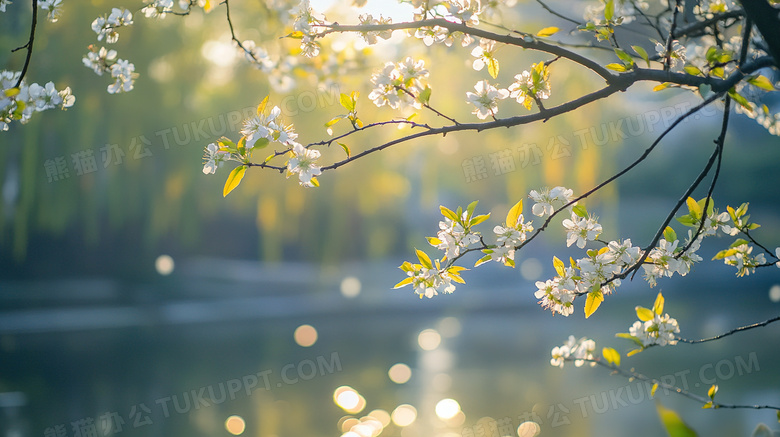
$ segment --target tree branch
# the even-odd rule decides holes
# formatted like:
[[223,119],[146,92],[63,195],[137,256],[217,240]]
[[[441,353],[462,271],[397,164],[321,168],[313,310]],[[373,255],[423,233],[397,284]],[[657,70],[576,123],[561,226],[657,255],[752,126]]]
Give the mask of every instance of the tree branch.
[[780,321],[780,316],[778,316],[761,322],[750,325],[739,327],[719,335],[712,337],[703,339],[695,340],[691,340],[676,336],[675,337],[679,342],[691,344],[695,344],[707,342],[721,339],[742,331],[744,331],[760,327],[763,327],[775,322]]
[[37,18],[38,0],[32,0],[32,17],[29,41],[24,45],[11,51],[14,52],[23,48],[26,48],[27,52],[24,64],[17,82],[14,87],[19,88],[27,72],[31,59],[35,34],[37,23]]

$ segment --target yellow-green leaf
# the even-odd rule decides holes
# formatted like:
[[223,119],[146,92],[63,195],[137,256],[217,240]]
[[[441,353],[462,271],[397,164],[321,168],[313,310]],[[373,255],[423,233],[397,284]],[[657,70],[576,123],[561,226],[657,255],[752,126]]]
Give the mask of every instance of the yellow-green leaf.
[[205,13],[209,13],[215,8],[218,3],[216,0],[206,0],[203,7]]
[[519,217],[522,212],[523,205],[523,201],[522,199],[514,205],[508,212],[506,218],[506,226],[512,228],[516,227],[517,223]]
[[718,391],[718,387],[719,388],[717,384],[713,384],[708,391],[708,397],[709,395],[710,399],[714,399],[715,395]]
[[614,6],[614,0],[610,0],[606,2],[606,4],[604,12],[604,16],[607,21],[609,21],[613,18],[615,9]]
[[491,260],[491,255],[489,254],[484,256],[483,257],[476,261],[474,267],[478,267],[478,266],[488,262]]
[[688,207],[690,213],[697,219],[701,218],[702,214],[702,209],[700,205],[691,197],[686,198],[686,203]]
[[488,60],[487,64],[488,68],[488,71],[492,78],[496,79],[499,72],[499,63],[497,59],[491,56]]
[[678,239],[677,238],[676,232],[669,226],[668,225],[663,234],[665,240],[669,242],[673,242]]
[[6,97],[13,97],[19,94],[20,92],[20,88],[16,87],[12,88],[10,88],[5,90],[4,93]]
[[630,351],[627,353],[627,357],[630,357],[643,351],[645,349],[641,348],[638,348],[640,349],[635,349]]
[[683,66],[683,69],[686,73],[690,75],[697,76],[701,74],[702,73],[700,69],[695,66],[691,64],[690,64]]
[[654,397],[656,391],[658,387],[658,383],[654,383],[651,389],[650,396],[653,397]]
[[616,366],[620,366],[620,360],[621,358],[619,353],[615,349],[608,347],[604,347],[602,351],[602,355],[607,362]]
[[611,63],[604,66],[608,69],[619,72],[624,72],[628,70],[626,66],[623,64],[615,63]]
[[664,307],[664,297],[663,297],[661,292],[659,292],[653,306],[653,312],[658,315],[662,315]]
[[266,107],[269,97],[270,96],[266,96],[257,107],[257,115],[262,115]]
[[339,142],[336,143],[339,144],[345,152],[347,155],[347,157],[350,157],[351,153],[350,149],[349,148],[346,144]]
[[599,290],[588,293],[586,301],[585,308],[585,315],[587,319],[596,311],[603,301],[604,299],[602,292]]
[[667,88],[672,84],[668,82],[664,82],[656,86],[651,90],[654,92],[656,92]]
[[632,48],[646,63],[648,68],[650,67],[650,63],[648,55],[646,51],[643,47],[637,45],[633,45]]
[[752,109],[747,99],[743,96],[738,93],[735,88],[732,88],[728,93],[729,96],[735,101],[746,109],[750,111],[752,111]]
[[334,125],[339,122],[339,121],[345,117],[344,115],[339,115],[326,122],[324,126],[326,127],[330,127]]
[[436,247],[443,243],[441,241],[441,240],[435,237],[426,237],[430,245]]
[[393,288],[394,289],[400,288],[413,283],[413,278],[410,276],[396,284]]
[[702,408],[703,409],[708,409],[713,408],[713,402],[711,401],[709,401],[703,405]]
[[319,187],[320,185],[319,181],[318,181],[317,177],[312,177],[310,181],[311,185],[314,187]]
[[553,261],[554,267],[559,276],[561,277],[565,276],[565,266],[564,262],[559,259],[555,256],[554,255]]
[[654,318],[654,313],[650,309],[640,306],[636,306],[636,313],[639,320],[644,322],[646,321],[653,320]]
[[747,79],[748,83],[765,90],[774,92],[775,88],[769,79],[762,75],[757,75],[759,76],[749,78]]
[[229,193],[239,185],[244,176],[247,166],[243,165],[237,167],[232,170],[227,179],[225,185],[223,189],[223,197],[227,196]]
[[443,216],[453,221],[458,221],[458,217],[456,213],[448,208],[444,206],[440,206],[440,210]]
[[538,31],[536,35],[540,37],[547,37],[551,36],[556,33],[560,30],[558,27],[548,27],[544,28],[539,31]]
[[424,252],[418,249],[417,248],[416,253],[416,254],[421,264],[425,267],[429,269],[433,268],[432,267],[432,262],[428,255]]
[[354,103],[352,99],[349,95],[342,93],[340,95],[340,104],[346,109],[351,112],[354,111],[355,107]]
[[426,104],[429,102],[431,95],[432,90],[429,86],[425,86],[427,87],[419,93],[418,98],[418,99],[422,104]]
[[660,418],[670,437],[696,437],[697,435],[695,431],[690,428],[687,424],[685,424],[678,414],[674,411],[666,408],[657,401],[657,408]]

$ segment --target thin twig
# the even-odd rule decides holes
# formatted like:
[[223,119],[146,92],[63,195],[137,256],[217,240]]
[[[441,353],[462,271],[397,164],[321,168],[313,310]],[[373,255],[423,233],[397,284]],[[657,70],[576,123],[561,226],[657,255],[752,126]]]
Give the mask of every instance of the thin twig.
[[25,45],[11,51],[13,52],[26,47],[27,52],[24,64],[17,82],[14,87],[19,88],[27,72],[31,59],[35,34],[37,23],[38,0],[32,0],[32,19],[29,40]]
[[770,409],[780,411],[780,407],[769,405],[751,405],[729,404],[717,403],[708,397],[699,396],[679,387],[669,384],[658,379],[647,376],[632,370],[626,370],[618,366],[607,363],[600,359],[579,359],[570,357],[563,360],[568,361],[582,361],[597,364],[618,374],[631,380],[634,379],[655,384],[667,391],[672,391],[680,395],[704,404],[712,403],[712,409],[722,408],[727,409]]
[[695,344],[707,342],[717,340],[734,334],[738,332],[744,331],[760,327],[763,327],[775,322],[780,321],[780,316],[778,316],[773,318],[754,324],[736,328],[722,334],[713,337],[702,339],[695,340],[691,340],[676,336],[675,337],[679,342],[691,344]]
[[536,0],[541,6],[551,14],[557,17],[574,24],[578,26],[583,24],[582,23],[576,20],[572,19],[557,12],[552,9],[545,3],[541,0]]

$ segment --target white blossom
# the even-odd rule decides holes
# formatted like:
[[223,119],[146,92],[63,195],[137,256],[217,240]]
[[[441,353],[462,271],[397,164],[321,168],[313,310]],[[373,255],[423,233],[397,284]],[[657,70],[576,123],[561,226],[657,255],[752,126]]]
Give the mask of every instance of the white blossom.
[[298,143],[293,143],[292,152],[294,156],[289,159],[287,167],[289,174],[298,173],[299,177],[300,185],[308,187],[315,186],[311,179],[321,174],[321,168],[313,162],[321,156],[320,152],[314,149],[307,148]]
[[505,89],[498,89],[491,85],[485,80],[483,80],[476,83],[475,88],[476,93],[467,92],[467,103],[473,104],[476,108],[471,112],[480,119],[484,119],[490,116],[494,116],[498,111],[497,101],[509,97],[509,92]]

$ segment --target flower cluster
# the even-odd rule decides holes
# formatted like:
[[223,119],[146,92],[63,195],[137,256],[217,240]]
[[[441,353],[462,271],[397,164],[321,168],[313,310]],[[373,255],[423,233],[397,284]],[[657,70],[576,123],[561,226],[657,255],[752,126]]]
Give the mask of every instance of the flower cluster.
[[16,85],[22,73],[3,70],[0,74],[0,131],[7,131],[11,122],[16,120],[23,124],[27,123],[35,112],[39,112],[57,107],[64,109],[71,107],[75,101],[69,86],[62,90],[57,90],[53,82],[49,82],[42,86],[37,83],[27,84],[22,80],[18,87]]
[[577,247],[584,248],[587,242],[596,240],[602,232],[602,226],[596,221],[596,217],[591,215],[581,216],[576,211],[572,211],[571,218],[563,220],[562,224],[567,232],[567,248],[576,242]]
[[53,22],[57,22],[61,13],[61,6],[62,0],[39,0],[38,5],[42,10],[46,10],[48,12],[47,17],[49,21]]
[[521,74],[515,75],[515,82],[509,86],[510,97],[515,98],[518,103],[522,104],[525,108],[530,110],[534,102],[540,100],[548,99],[550,95],[551,89],[549,78],[549,66],[542,62],[533,64],[530,71],[523,71]]
[[141,11],[145,17],[150,18],[155,18],[164,19],[167,14],[171,12],[174,4],[174,0],[154,0],[141,9]]
[[428,255],[417,249],[417,254],[420,264],[413,264],[407,261],[402,264],[399,268],[407,274],[407,278],[397,284],[394,288],[399,288],[408,285],[412,285],[414,291],[420,298],[425,297],[431,298],[440,293],[450,294],[457,288],[453,282],[464,283],[463,279],[460,276],[460,272],[467,269],[457,266],[453,266],[443,269],[439,261],[432,262]]
[[673,69],[679,64],[682,66],[686,60],[686,49],[677,40],[673,40],[671,48],[667,53],[667,48],[665,43],[656,41],[655,49],[660,59],[664,61],[668,55],[669,61],[669,67]]
[[629,354],[635,353],[654,345],[664,346],[669,345],[674,345],[678,342],[675,334],[679,332],[679,327],[676,319],[672,318],[667,314],[663,313],[664,305],[664,299],[661,293],[659,292],[652,309],[636,306],[636,313],[639,320],[634,323],[630,328],[628,333],[623,333],[617,334],[618,337],[630,339],[642,348]]
[[230,154],[227,150],[221,149],[217,143],[211,143],[205,148],[203,174],[214,174],[219,166],[224,162],[230,159]]
[[574,360],[575,367],[580,367],[588,360],[591,367],[595,366],[594,356],[596,346],[594,341],[584,337],[577,339],[571,334],[567,341],[561,346],[553,348],[551,352],[551,365],[563,368],[565,360]]
[[[385,30],[383,31],[370,31],[362,32],[361,35],[370,46],[377,43],[377,38],[388,39],[392,36],[392,30]],[[385,18],[381,16],[376,20],[371,14],[364,14],[359,16],[360,24],[363,25],[382,25],[389,24],[393,21],[389,18]]]
[[760,106],[753,102],[749,102],[750,110],[746,109],[741,105],[736,105],[736,110],[738,113],[742,113],[753,119],[759,124],[768,130],[773,135],[780,136],[780,112],[772,114],[768,107],[763,104]]
[[244,120],[242,129],[240,131],[246,142],[246,148],[250,150],[256,147],[260,148],[264,147],[272,141],[276,141],[286,146],[291,146],[298,135],[294,132],[292,124],[285,125],[279,117],[281,110],[278,106],[274,106],[267,115],[264,115],[264,110],[260,110],[255,116]]
[[738,271],[736,275],[741,276],[748,275],[755,272],[755,268],[766,263],[766,259],[764,254],[760,253],[755,256],[751,255],[754,247],[749,245],[744,240],[740,240],[740,244],[731,247],[729,254],[724,257],[723,258],[725,264],[736,267]]
[[476,106],[472,113],[480,119],[485,119],[489,116],[494,116],[498,111],[498,100],[506,99],[509,95],[509,91],[505,89],[498,89],[490,84],[487,80],[483,80],[476,83],[475,88],[475,93],[469,92],[465,93],[467,98],[466,102]]
[[133,23],[131,11],[123,8],[113,8],[111,14],[106,17],[105,15],[97,18],[92,22],[91,28],[97,35],[97,40],[102,41],[104,37],[108,44],[116,43],[119,37],[118,28],[131,25]]
[[289,159],[287,167],[288,171],[288,177],[292,174],[298,173],[300,185],[307,187],[317,186],[316,177],[321,174],[321,168],[313,162],[320,157],[320,152],[314,149],[307,148],[298,143],[292,143],[293,147],[291,151],[293,157]]
[[534,228],[532,222],[526,222],[522,212],[523,204],[522,199],[510,209],[507,215],[504,226],[498,225],[492,229],[496,237],[497,246],[484,249],[482,252],[488,255],[483,258],[486,262],[488,258],[511,267],[515,267],[515,253],[518,246],[527,240],[527,234],[533,232]]
[[90,44],[88,53],[82,60],[85,66],[92,69],[98,75],[102,75],[106,72],[110,72],[112,78],[114,78],[114,83],[108,85],[107,90],[111,94],[131,91],[134,86],[134,82],[138,75],[135,71],[135,65],[126,60],[118,59],[116,50],[109,50],[104,47],[98,49],[94,46]]
[[678,322],[667,314],[662,315],[654,314],[652,319],[645,321],[638,320],[629,328],[629,334],[639,340],[644,348],[653,345],[665,346],[667,345],[675,345],[677,342],[675,334],[679,332]]
[[423,60],[415,60],[408,56],[404,61],[397,63],[388,62],[380,71],[374,73],[371,78],[374,88],[369,95],[369,99],[373,101],[376,106],[380,107],[386,105],[394,109],[409,107],[421,108],[420,95],[427,87],[426,80],[430,72],[425,68]]
[[558,186],[551,189],[546,188],[538,191],[536,190],[531,190],[529,196],[535,203],[532,208],[532,213],[539,217],[547,217],[553,214],[556,208],[567,204],[573,200],[573,190]]

